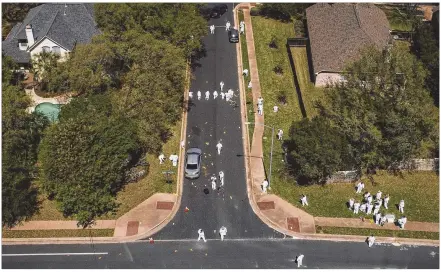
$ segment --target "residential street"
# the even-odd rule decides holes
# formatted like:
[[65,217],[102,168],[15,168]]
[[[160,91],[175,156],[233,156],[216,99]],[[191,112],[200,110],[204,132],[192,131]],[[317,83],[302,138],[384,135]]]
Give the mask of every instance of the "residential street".
[[[195,70],[190,89],[193,93],[191,108],[188,114],[187,135],[187,148],[196,147],[201,148],[203,153],[202,164],[203,168],[201,178],[194,180],[184,179],[184,185],[181,208],[173,219],[164,229],[154,236],[155,239],[180,239],[197,238],[197,230],[202,227],[207,238],[219,238],[218,229],[223,226],[227,227],[227,238],[263,238],[284,237],[280,233],[276,232],[265,225],[252,210],[247,195],[240,116],[240,107],[234,107],[219,96],[214,100],[212,94],[215,89],[220,94],[220,80],[225,83],[224,92],[231,88],[234,92],[234,101],[239,102],[237,66],[235,44],[229,43],[225,24],[228,19],[233,24],[232,4],[229,4],[229,11],[219,18],[209,20],[207,27],[213,23],[216,27],[214,35],[208,34],[204,39],[206,50],[206,56],[200,60],[199,65]],[[225,174],[225,185],[223,190],[213,192],[209,178],[213,174],[217,174],[222,170]],[[220,140],[223,145],[221,155],[217,154],[216,145]],[[206,90],[210,91],[210,99],[205,101],[205,94]],[[201,101],[197,100],[197,93],[199,89],[202,94]],[[205,195],[203,188],[208,188],[210,193]],[[189,208],[190,212],[184,212],[185,207]]]
[[[297,266],[294,261],[297,254],[304,254],[303,268],[343,269],[354,268],[364,269],[381,268],[410,268],[430,268],[434,269],[439,267],[439,248],[410,246],[374,245],[371,249],[364,243],[295,240],[291,239],[254,239],[249,240],[234,240],[198,242],[194,240],[180,241],[157,241],[153,244],[142,242],[122,244],[73,245],[52,245],[2,246],[2,267],[23,269],[32,268],[68,268],[72,269],[117,268],[121,269],[136,268],[166,268],[171,269],[184,268],[218,268],[266,268],[270,269],[293,268]],[[36,256],[13,256],[4,254],[43,254]],[[87,253],[96,255],[73,255],[72,253],[82,254]],[[58,256],[52,253],[64,254]]]

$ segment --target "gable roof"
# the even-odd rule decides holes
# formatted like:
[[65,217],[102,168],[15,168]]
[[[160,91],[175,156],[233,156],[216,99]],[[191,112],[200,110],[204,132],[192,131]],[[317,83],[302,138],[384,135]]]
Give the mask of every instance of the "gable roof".
[[[102,33],[97,27],[94,19],[93,8],[93,3],[79,4],[74,4],[70,3],[64,4],[51,4],[47,3],[36,7],[30,10],[23,22],[15,26],[4,42],[2,42],[2,49],[6,55],[12,56],[16,61],[23,62],[29,62],[30,54],[25,51],[18,50],[18,40],[26,40],[26,25],[31,25],[33,32],[35,43],[29,49],[31,50],[46,37],[54,41],[71,52],[77,43],[90,43],[93,36]],[[23,53],[27,54],[27,59],[25,58]]]
[[361,3],[354,4],[340,3],[333,4],[323,3],[318,3],[306,9],[307,24],[312,56],[312,62],[314,73],[318,73],[322,71],[328,71],[339,72],[343,70],[346,63],[357,60],[359,56],[360,49],[369,45],[373,45],[380,49],[384,48],[387,44],[390,38],[389,31],[389,24],[386,16],[384,12],[373,4]]

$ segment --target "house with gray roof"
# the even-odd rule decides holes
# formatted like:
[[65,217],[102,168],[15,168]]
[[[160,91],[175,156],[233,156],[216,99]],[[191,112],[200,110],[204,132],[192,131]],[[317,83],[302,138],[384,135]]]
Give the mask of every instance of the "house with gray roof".
[[93,36],[101,33],[95,21],[93,7],[93,3],[87,3],[79,4],[73,3],[59,4],[45,3],[30,10],[23,22],[15,25],[2,43],[2,52],[6,55],[12,57],[19,65],[28,67],[33,56],[42,52],[51,52],[60,55],[62,59],[75,48],[76,44],[86,44],[91,42]]
[[312,63],[312,68],[316,86],[325,86],[329,83],[344,81],[344,77],[342,73],[346,64],[354,61],[358,59],[360,55],[360,51],[363,47],[372,45],[381,50],[391,41],[389,23],[384,12],[373,4],[365,3],[349,4],[351,3],[318,3],[306,9],[307,27],[311,53]]

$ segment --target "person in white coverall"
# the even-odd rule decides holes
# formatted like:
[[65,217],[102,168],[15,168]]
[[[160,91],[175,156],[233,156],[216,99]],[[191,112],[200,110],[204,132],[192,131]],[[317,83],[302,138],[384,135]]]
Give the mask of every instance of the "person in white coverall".
[[218,153],[218,155],[220,155],[222,147],[223,147],[222,143],[218,142],[218,144],[216,146]]
[[296,257],[297,267],[298,267],[302,266],[302,263],[304,256],[305,255],[301,254],[300,255]]
[[221,235],[221,239],[223,242],[224,238],[224,237],[227,233],[227,228],[223,226],[222,226],[219,231],[220,237]]
[[369,236],[367,240],[368,240],[368,246],[371,247],[372,247],[372,244],[373,246],[375,242],[375,238],[372,234],[371,236]]
[[160,164],[163,164],[165,160],[165,158],[164,154],[161,153],[158,158],[159,158]]
[[222,171],[219,172],[219,177],[221,186],[224,186],[224,172]]
[[206,240],[204,232],[202,229],[199,229],[198,232],[198,241],[201,239],[203,239],[204,242],[206,242]]
[[176,168],[178,160],[178,155],[173,154],[173,156],[172,154],[169,158],[172,162],[174,167],[175,166]]

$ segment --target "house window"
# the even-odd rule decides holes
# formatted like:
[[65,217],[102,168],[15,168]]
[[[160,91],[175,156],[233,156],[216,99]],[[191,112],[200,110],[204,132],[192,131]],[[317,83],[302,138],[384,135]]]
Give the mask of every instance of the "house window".
[[52,52],[55,54],[60,55],[61,54],[60,47],[58,46],[53,46],[52,48]]
[[43,46],[42,49],[43,52],[51,52],[51,50],[49,46]]

